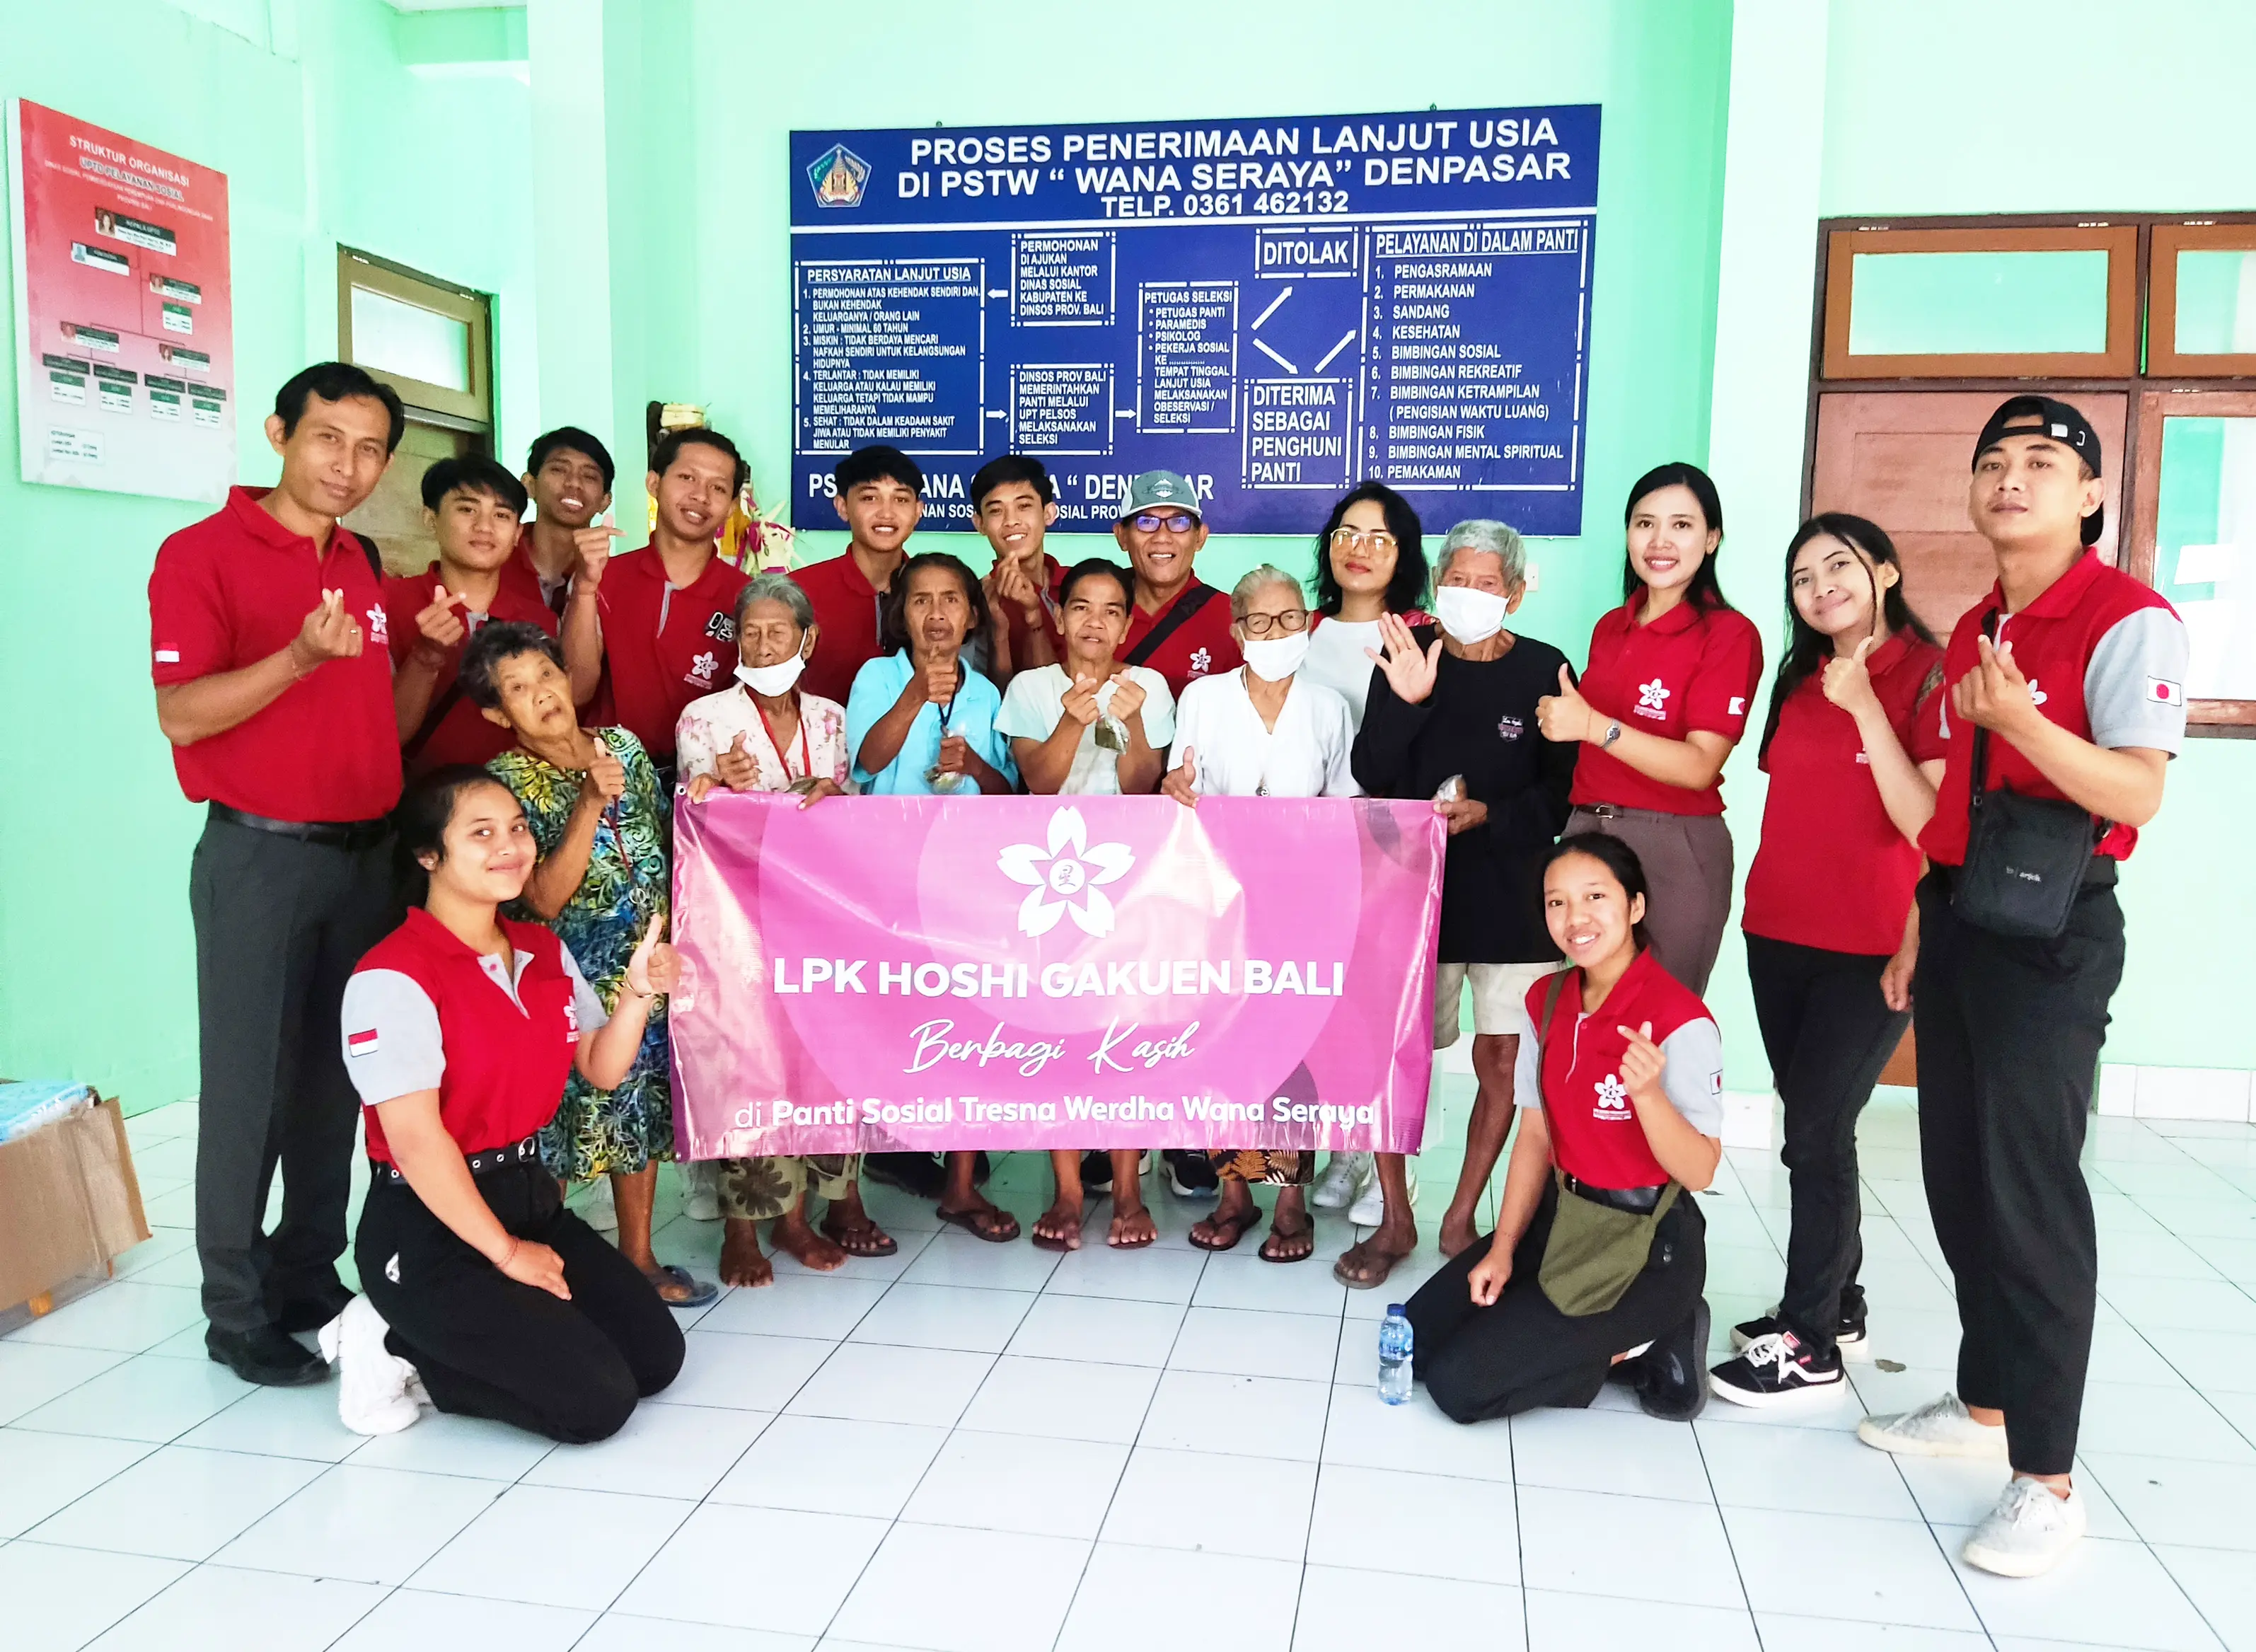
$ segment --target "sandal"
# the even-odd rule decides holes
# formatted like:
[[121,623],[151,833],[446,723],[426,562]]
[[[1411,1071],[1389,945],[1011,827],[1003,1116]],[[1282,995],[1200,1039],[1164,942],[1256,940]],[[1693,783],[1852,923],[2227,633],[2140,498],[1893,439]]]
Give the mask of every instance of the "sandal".
[[[654,1270],[644,1272],[644,1275],[666,1305],[672,1309],[681,1310],[701,1307],[714,1300],[719,1293],[719,1287],[711,1281],[697,1279],[686,1268],[674,1265],[662,1265]],[[686,1294],[678,1297],[667,1296],[665,1292],[669,1285],[680,1288]]]
[[[1310,1219],[1298,1228],[1284,1230],[1273,1229],[1256,1253],[1262,1261],[1283,1265],[1307,1260],[1314,1254],[1315,1225]],[[1307,1248],[1294,1255],[1280,1254],[1273,1248],[1281,1242],[1287,1244],[1305,1240]]]
[[[1188,1235],[1191,1244],[1210,1253],[1232,1250],[1247,1232],[1259,1225],[1264,1215],[1258,1206],[1251,1206],[1243,1212],[1226,1216],[1218,1213],[1194,1225]],[[1217,1235],[1213,1239],[1202,1240],[1198,1234],[1199,1226],[1207,1226]],[[1227,1239],[1219,1236],[1227,1232]]]
[[992,1206],[981,1206],[955,1212],[935,1207],[935,1214],[943,1224],[962,1227],[983,1241],[999,1244],[1012,1242],[1019,1236],[1019,1225],[1011,1212]]
[[1333,1270],[1335,1280],[1347,1288],[1363,1290],[1374,1289],[1385,1282],[1397,1265],[1407,1257],[1377,1253],[1383,1265],[1377,1272],[1361,1275],[1349,1267],[1351,1260],[1370,1251],[1371,1240],[1366,1239],[1352,1246],[1336,1260]]
[[899,1253],[899,1242],[872,1221],[856,1225],[833,1225],[826,1219],[818,1231],[852,1257],[868,1259],[887,1257]]

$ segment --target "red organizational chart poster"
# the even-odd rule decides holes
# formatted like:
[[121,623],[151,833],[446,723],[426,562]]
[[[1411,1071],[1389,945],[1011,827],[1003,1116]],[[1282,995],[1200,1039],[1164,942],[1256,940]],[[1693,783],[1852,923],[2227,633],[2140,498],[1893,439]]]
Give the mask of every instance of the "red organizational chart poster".
[[15,100],[6,112],[11,167],[22,476],[33,483],[219,502],[236,474],[226,175],[25,100]]

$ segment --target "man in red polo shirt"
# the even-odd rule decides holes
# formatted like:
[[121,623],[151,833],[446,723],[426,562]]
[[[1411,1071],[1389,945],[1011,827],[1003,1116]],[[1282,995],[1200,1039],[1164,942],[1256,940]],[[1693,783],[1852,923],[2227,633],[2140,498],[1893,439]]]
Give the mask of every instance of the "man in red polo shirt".
[[[401,768],[390,674],[390,626],[374,548],[337,523],[373,492],[405,427],[398,396],[356,367],[333,362],[305,369],[282,386],[264,428],[282,469],[272,489],[235,487],[220,512],[169,537],[159,549],[149,587],[157,713],[187,799],[208,804],[208,822],[193,858],[189,894],[196,935],[201,1072],[195,1208],[208,1354],[250,1382],[288,1385],[321,1380],[328,1367],[287,1333],[319,1329],[350,1300],[334,1267],[343,1248],[357,1107],[336,1034],[343,987],[359,957],[385,933],[390,920],[389,812],[400,794]],[[278,1163],[285,1183],[280,1225],[268,1235],[263,1216]]]
[[394,672],[394,705],[407,778],[448,764],[482,765],[511,746],[511,732],[486,719],[462,691],[456,674],[468,636],[490,619],[523,621],[555,636],[558,620],[530,582],[508,576],[518,550],[518,529],[525,502],[524,486],[505,468],[485,455],[471,455],[444,459],[427,470],[420,484],[428,521],[439,544],[440,556],[425,573],[388,579],[384,587]]
[[[2167,761],[2182,745],[2188,642],[2182,623],[2161,597],[2092,553],[2103,523],[2099,441],[2081,413],[2052,399],[2024,395],[2002,404],[1978,437],[1968,508],[1995,554],[1998,583],[1956,625],[1945,655],[1946,703],[1937,708],[1946,764],[1934,813],[1920,839],[1932,868],[1919,887],[1920,952],[1914,984],[1922,1168],[1937,1239],[1953,1273],[1962,1328],[1956,1392],[1903,1415],[1865,1418],[1859,1437],[1885,1451],[2007,1461],[2014,1478],[1962,1550],[1970,1565],[2023,1577],[2049,1570],[2084,1532],[2086,1510],[2070,1481],[2096,1309],[2097,1245],[2093,1206],[2078,1161],[2111,1000],[2126,957],[2117,871],[2161,803]],[[1978,790],[1992,811],[2004,793],[2067,805],[2065,822],[2091,846],[2060,931],[2042,936],[1978,922],[1960,900],[1987,885],[1998,858],[1970,855],[1970,807]],[[2025,888],[2031,856],[2020,853],[2005,871]]]
[[747,576],[718,558],[715,540],[737,499],[744,477],[744,464],[734,443],[716,430],[694,427],[671,433],[658,444],[645,484],[658,507],[650,543],[598,565],[587,561],[574,582],[561,634],[576,703],[586,704],[592,688],[601,694],[592,721],[628,728],[649,752],[670,797],[675,752],[675,726],[682,709],[731,676],[737,660],[734,602]]
[[1134,570],[1135,596],[1120,659],[1124,665],[1147,667],[1161,674],[1178,700],[1191,680],[1236,669],[1244,660],[1231,633],[1230,605],[1223,593],[1195,578],[1194,559],[1208,536],[1196,490],[1184,476],[1169,470],[1152,470],[1135,477],[1114,531]]
[[893,447],[873,443],[842,458],[833,472],[834,505],[851,535],[846,554],[793,571],[792,576],[808,597],[818,627],[815,648],[801,679],[805,691],[845,704],[855,678],[863,665],[878,655],[879,613],[894,574],[906,558],[906,543],[921,517],[923,475],[913,461]]
[[604,445],[590,433],[568,425],[544,434],[532,442],[522,482],[534,509],[534,517],[521,526],[516,554],[504,571],[504,580],[514,588],[529,585],[553,615],[562,617],[572,579],[590,559],[601,566],[622,531],[599,521],[610,505],[616,465]]
[[1044,548],[1046,532],[1058,516],[1054,481],[1040,460],[1011,452],[987,462],[974,475],[968,487],[976,525],[992,547],[993,561],[983,582],[991,616],[983,669],[1001,687],[1020,672],[1056,663],[1059,651],[1057,590],[1065,570]]

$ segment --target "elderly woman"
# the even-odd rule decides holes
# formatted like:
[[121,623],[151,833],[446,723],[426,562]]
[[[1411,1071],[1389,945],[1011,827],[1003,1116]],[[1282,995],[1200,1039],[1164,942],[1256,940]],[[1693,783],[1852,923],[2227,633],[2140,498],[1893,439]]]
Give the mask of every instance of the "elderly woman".
[[[1504,523],[1475,519],[1452,527],[1442,548],[1435,603],[1439,623],[1411,625],[1391,615],[1379,621],[1385,648],[1353,750],[1354,773],[1370,794],[1430,799],[1449,822],[1435,1000],[1435,1048],[1456,1042],[1463,988],[1470,980],[1474,1009],[1472,1062],[1478,1089],[1456,1190],[1441,1220],[1440,1249],[1452,1258],[1474,1242],[1477,1204],[1499,1156],[1513,1117],[1515,1063],[1526,1020],[1519,1006],[1532,983],[1558,968],[1558,951],[1544,925],[1540,865],[1568,815],[1576,749],[1540,734],[1535,704],[1556,688],[1566,663],[1558,649],[1503,628],[1526,593],[1526,557],[1521,536]],[[1376,1287],[1418,1243],[1406,1158],[1379,1154],[1375,1163],[1385,1208],[1374,1230],[1335,1264],[1341,1281],[1358,1289]],[[1452,778],[1460,782],[1454,798],[1439,795]]]
[[[1353,728],[1349,707],[1336,692],[1296,676],[1308,651],[1309,616],[1298,580],[1266,563],[1244,575],[1231,591],[1232,637],[1245,661],[1237,670],[1192,681],[1176,708],[1174,762],[1161,789],[1190,808],[1200,795],[1305,797],[1356,795],[1358,790],[1349,765]],[[1304,1260],[1314,1253],[1314,1225],[1305,1198],[1316,1155],[1311,1149],[1217,1150],[1208,1154],[1223,1183],[1216,1210],[1190,1230],[1192,1243],[1213,1252],[1231,1249],[1260,1218],[1249,1183],[1264,1181],[1279,1188],[1271,1230],[1258,1253],[1263,1260],[1278,1263]]]
[[[518,797],[539,858],[510,914],[546,922],[566,944],[610,1013],[626,982],[629,961],[645,932],[664,921],[666,907],[666,803],[651,761],[637,738],[624,728],[582,729],[560,645],[537,625],[495,621],[480,629],[465,649],[459,680],[487,719],[511,729],[517,744],[487,766]],[[655,1260],[650,1239],[658,1163],[672,1156],[673,1135],[665,1005],[652,1007],[638,1054],[622,1080],[601,1089],[576,1070],[565,1085],[560,1109],[539,1138],[543,1158],[552,1174],[569,1182],[609,1176],[616,1199],[618,1246],[673,1307],[692,1307],[712,1299],[717,1288]]]
[[[737,593],[734,611],[739,656],[735,686],[690,702],[676,728],[680,769],[692,805],[701,804],[714,789],[800,793],[802,808],[846,789],[850,766],[843,707],[800,689],[799,680],[818,639],[811,604],[801,589],[785,575],[758,575]],[[773,1281],[772,1266],[759,1246],[758,1223],[772,1221],[772,1245],[813,1272],[835,1271],[851,1256],[877,1257],[896,1253],[899,1245],[867,1215],[859,1196],[859,1155],[762,1155],[727,1161],[720,1180],[719,1204],[726,1222],[719,1268],[723,1284],[759,1288]],[[807,1221],[810,1192],[828,1202],[820,1231]]]

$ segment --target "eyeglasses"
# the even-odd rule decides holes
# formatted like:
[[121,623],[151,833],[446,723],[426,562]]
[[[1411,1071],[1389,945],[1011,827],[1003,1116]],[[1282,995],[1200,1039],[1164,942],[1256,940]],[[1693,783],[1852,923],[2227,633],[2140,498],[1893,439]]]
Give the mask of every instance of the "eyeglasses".
[[1146,512],[1136,514],[1129,519],[1139,532],[1148,533],[1164,531],[1179,535],[1188,535],[1197,524],[1198,519],[1188,512],[1177,512],[1163,516],[1155,512]]
[[1394,551],[1398,547],[1399,541],[1395,534],[1386,530],[1369,530],[1342,527],[1333,530],[1329,536],[1329,542],[1334,548]]
[[1306,610],[1294,610],[1280,613],[1250,612],[1238,614],[1236,618],[1250,637],[1267,637],[1273,631],[1287,635],[1298,633],[1306,628],[1310,618]]

